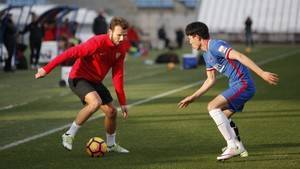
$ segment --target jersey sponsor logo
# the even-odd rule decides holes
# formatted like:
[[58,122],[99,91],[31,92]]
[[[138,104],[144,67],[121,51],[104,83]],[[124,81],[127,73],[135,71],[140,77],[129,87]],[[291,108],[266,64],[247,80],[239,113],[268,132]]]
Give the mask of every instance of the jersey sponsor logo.
[[216,64],[213,66],[218,72],[223,73],[225,66],[226,65]]
[[225,54],[228,48],[224,47],[226,46],[221,45],[218,49],[218,51]]

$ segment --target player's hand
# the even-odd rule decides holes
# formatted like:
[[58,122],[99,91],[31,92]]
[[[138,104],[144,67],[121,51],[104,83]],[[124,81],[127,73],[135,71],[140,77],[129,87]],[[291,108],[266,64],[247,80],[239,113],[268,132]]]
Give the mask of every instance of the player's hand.
[[274,73],[268,72],[264,71],[266,72],[263,72],[262,77],[265,81],[272,85],[277,85],[279,80],[279,79],[278,75]]
[[180,108],[185,108],[186,107],[196,99],[192,96],[187,96],[187,97],[180,101],[177,106]]
[[35,73],[35,78],[38,79],[43,77],[46,76],[47,73],[46,72],[43,68],[39,68],[36,74]]
[[125,119],[129,118],[128,117],[128,110],[127,105],[121,105],[121,109],[124,120]]

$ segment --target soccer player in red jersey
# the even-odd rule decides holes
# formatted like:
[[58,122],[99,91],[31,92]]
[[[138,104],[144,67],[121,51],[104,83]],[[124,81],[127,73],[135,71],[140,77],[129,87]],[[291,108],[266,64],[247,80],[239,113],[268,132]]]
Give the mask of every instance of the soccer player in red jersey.
[[117,111],[115,107],[112,103],[113,100],[109,90],[101,83],[111,68],[112,70],[112,80],[124,118],[127,119],[128,115],[128,110],[126,104],[126,98],[124,90],[124,82],[123,78],[124,74],[124,60],[128,48],[125,42],[127,34],[128,23],[123,17],[114,17],[109,26],[108,34],[98,35],[93,37],[84,43],[68,49],[66,51],[59,55],[46,65],[38,70],[34,77],[37,79],[42,78],[52,71],[55,67],[68,60],[72,59],[76,60],[69,75],[69,85],[71,89],[81,100],[84,104],[84,106],[78,113],[74,121],[67,132],[62,135],[62,144],[66,149],[71,150],[74,138],[79,129],[90,116],[100,108],[104,112],[105,116],[104,123],[106,131],[108,150],[123,153],[128,153],[129,151],[117,144],[115,140],[116,132],[116,125]]

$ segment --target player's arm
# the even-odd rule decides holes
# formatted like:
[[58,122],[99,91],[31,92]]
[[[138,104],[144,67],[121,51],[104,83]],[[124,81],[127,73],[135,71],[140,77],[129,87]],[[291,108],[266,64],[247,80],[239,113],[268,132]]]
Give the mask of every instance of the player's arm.
[[124,62],[125,54],[121,56],[120,57],[113,67],[112,68],[112,79],[116,93],[118,98],[123,116],[126,120],[128,117],[128,110],[126,101],[126,97],[124,89]]
[[75,59],[83,57],[90,56],[94,53],[95,53],[98,48],[100,45],[100,44],[95,37],[90,39],[87,42],[80,44],[74,47],[68,49],[56,57],[52,60],[46,65],[38,70],[35,76],[36,79],[41,78],[45,76],[49,73],[58,65],[66,61],[71,59]]
[[229,59],[231,59],[237,60],[241,63],[246,66],[254,72],[264,80],[270,84],[272,85],[276,85],[278,83],[279,79],[278,75],[277,74],[265,71],[262,69],[249,58],[243,54],[235,50],[231,50],[228,56]]
[[204,94],[215,84],[216,80],[216,74],[214,69],[210,69],[212,70],[207,70],[207,78],[200,88],[195,92],[192,95],[188,96],[179,102],[178,105],[179,108],[184,108],[186,107],[196,99]]
[[36,74],[35,75],[36,80],[37,79],[45,77],[47,75],[46,71],[42,68],[39,68]]

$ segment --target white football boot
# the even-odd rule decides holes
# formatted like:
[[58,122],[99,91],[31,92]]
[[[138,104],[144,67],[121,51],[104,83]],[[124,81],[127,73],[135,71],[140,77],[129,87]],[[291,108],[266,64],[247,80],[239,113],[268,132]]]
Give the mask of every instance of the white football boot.
[[68,134],[64,133],[62,136],[62,142],[63,148],[64,146],[67,150],[71,151],[72,150],[72,146],[74,138],[74,137]]
[[126,149],[117,144],[113,144],[115,145],[109,146],[107,147],[107,151],[110,152],[126,153],[128,153],[130,152]]
[[229,159],[238,155],[241,154],[240,150],[236,147],[237,148],[233,147],[228,147],[221,155],[217,157],[217,160],[222,161]]
[[[236,144],[238,148],[241,153],[240,154],[239,153],[240,157],[244,157],[242,158],[247,157],[249,156],[247,151],[242,143],[243,142],[237,141]],[[223,153],[227,148],[228,147],[223,147],[222,150]]]

